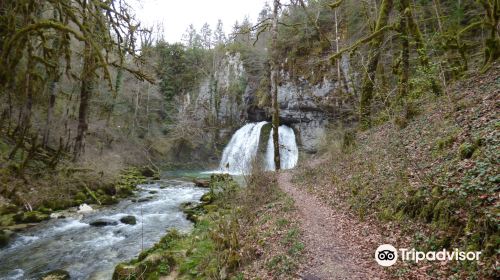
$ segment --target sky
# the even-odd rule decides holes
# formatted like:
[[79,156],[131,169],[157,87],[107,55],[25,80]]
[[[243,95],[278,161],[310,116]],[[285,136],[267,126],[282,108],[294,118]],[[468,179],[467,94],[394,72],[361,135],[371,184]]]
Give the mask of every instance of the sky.
[[134,9],[138,20],[142,22],[144,26],[150,26],[154,24],[161,23],[164,29],[164,38],[169,42],[180,42],[183,35],[189,25],[192,24],[199,31],[206,21],[214,31],[218,18],[222,20],[226,34],[230,33],[234,24],[237,20],[241,23],[245,16],[248,16],[252,23],[256,22],[258,15],[268,0],[134,0],[130,2]]

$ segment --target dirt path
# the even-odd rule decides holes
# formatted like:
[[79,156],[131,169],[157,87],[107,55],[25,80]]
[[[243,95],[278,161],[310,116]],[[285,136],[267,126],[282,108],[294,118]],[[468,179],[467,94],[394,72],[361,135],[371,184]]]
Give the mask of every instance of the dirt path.
[[374,261],[373,256],[377,245],[375,240],[379,240],[379,235],[373,227],[359,222],[325,204],[318,198],[304,190],[297,189],[291,181],[292,174],[288,172],[279,172],[279,187],[291,196],[295,201],[304,238],[306,253],[306,257],[303,265],[300,270],[300,277],[307,280],[346,279],[385,279],[386,275],[379,265]]

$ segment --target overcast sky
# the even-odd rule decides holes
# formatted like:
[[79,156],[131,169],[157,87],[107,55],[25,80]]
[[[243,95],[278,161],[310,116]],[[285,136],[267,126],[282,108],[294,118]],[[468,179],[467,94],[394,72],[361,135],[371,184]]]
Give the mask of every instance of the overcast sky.
[[193,24],[198,31],[206,21],[211,26],[212,30],[215,29],[218,19],[222,19],[226,33],[230,33],[236,20],[240,22],[247,15],[254,24],[260,12],[268,0],[133,0],[131,3],[135,10],[138,19],[147,26],[158,23],[162,23],[164,27],[165,39],[170,42],[176,42],[181,41],[182,36],[189,24]]

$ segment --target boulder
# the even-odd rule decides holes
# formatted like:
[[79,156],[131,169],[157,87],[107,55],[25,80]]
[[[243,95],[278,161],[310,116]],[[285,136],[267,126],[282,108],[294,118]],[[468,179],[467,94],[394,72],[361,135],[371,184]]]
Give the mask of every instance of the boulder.
[[146,197],[140,198],[136,201],[139,202],[145,202],[150,201],[155,197],[151,196]]
[[204,188],[208,188],[209,186],[210,181],[208,180],[202,180],[194,179],[193,182],[195,185],[195,186]]
[[104,218],[100,218],[100,219],[95,220],[89,223],[92,226],[100,227],[107,226],[114,226],[118,224],[118,222],[114,220]]
[[71,279],[70,276],[69,272],[66,271],[61,269],[57,269],[49,272],[43,276],[42,276],[41,280],[67,280]]
[[94,209],[90,206],[84,203],[85,204],[83,204],[78,207],[78,211],[76,212],[81,213],[86,213],[94,211],[92,210]]
[[156,173],[152,168],[148,166],[144,166],[140,171],[142,176],[147,177],[155,177]]
[[129,216],[125,216],[120,219],[120,223],[121,222],[125,224],[134,225],[136,224],[136,217],[131,215],[127,215]]

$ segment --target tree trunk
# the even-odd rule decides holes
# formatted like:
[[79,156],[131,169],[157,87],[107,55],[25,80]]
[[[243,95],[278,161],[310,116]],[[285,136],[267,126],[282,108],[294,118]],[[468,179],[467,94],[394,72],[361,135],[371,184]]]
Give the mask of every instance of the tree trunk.
[[[373,38],[371,42],[371,47],[369,53],[369,60],[367,70],[364,75],[361,92],[360,109],[360,123],[363,128],[368,128],[371,124],[371,102],[373,98],[373,92],[377,66],[380,56],[380,49],[384,36],[384,31]],[[383,0],[380,9],[374,32],[378,32],[387,25],[391,9],[392,11],[393,1],[391,0]]]
[[400,71],[398,96],[397,99],[398,103],[404,102],[408,92],[409,66],[409,51],[408,28],[408,16],[406,11],[409,7],[409,0],[401,0],[400,5],[400,25],[401,53],[401,64]]
[[[402,1],[407,3],[407,8],[405,12],[407,18],[409,31],[410,31],[416,43],[416,47],[421,65],[426,69],[430,69],[429,59],[426,52],[426,45],[422,34],[417,24],[414,19],[411,11],[411,7],[409,5],[409,1],[407,0]],[[431,77],[431,87],[435,95],[441,95],[442,91],[440,84],[435,77]]]
[[480,1],[484,8],[486,13],[486,18],[484,21],[490,28],[490,37],[486,39],[484,53],[484,62],[480,72],[484,72],[483,73],[487,71],[495,60],[500,57],[500,41],[498,28],[500,20],[500,1],[496,0],[484,0]]
[[78,159],[84,151],[85,145],[85,135],[88,128],[87,117],[88,119],[89,102],[92,92],[94,84],[94,76],[92,72],[94,67],[94,55],[93,57],[90,44],[86,41],[84,52],[84,64],[82,72],[81,80],[80,99],[78,121],[77,134],[75,139],[74,154],[74,162]]
[[58,78],[57,77],[53,77],[50,83],[49,88],[49,103],[47,111],[46,123],[43,138],[42,146],[45,148],[47,147],[50,134],[50,129],[52,121],[56,97],[56,88],[58,80]]
[[273,110],[272,117],[272,127],[273,133],[272,133],[274,149],[274,157],[275,169],[279,170],[281,166],[280,163],[279,138],[279,132],[278,134],[279,124],[279,106],[277,97],[278,93],[278,71],[277,53],[278,19],[279,0],[274,0],[273,16],[273,20],[271,32],[272,39],[271,54],[271,64],[270,62],[271,70],[271,83],[272,105]]

